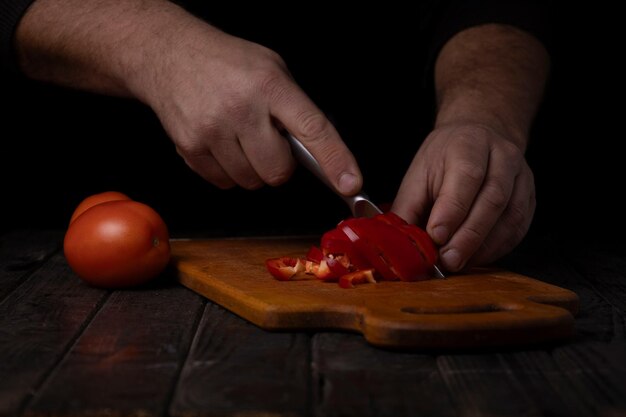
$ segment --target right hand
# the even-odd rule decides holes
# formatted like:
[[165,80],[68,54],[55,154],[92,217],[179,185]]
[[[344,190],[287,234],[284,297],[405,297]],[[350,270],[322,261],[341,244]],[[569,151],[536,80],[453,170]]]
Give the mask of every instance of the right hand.
[[208,181],[220,188],[228,188],[238,185],[247,189],[256,189],[264,184],[279,185],[288,179],[295,166],[287,141],[279,133],[279,128],[285,128],[300,140],[317,159],[330,180],[341,193],[348,195],[356,193],[361,187],[362,179],[357,163],[333,126],[325,116],[295,83],[282,59],[274,52],[262,46],[229,35],[201,22],[181,30],[178,39],[167,41],[170,47],[155,55],[144,67],[150,72],[139,77],[144,86],[136,95],[152,107],[188,166]]

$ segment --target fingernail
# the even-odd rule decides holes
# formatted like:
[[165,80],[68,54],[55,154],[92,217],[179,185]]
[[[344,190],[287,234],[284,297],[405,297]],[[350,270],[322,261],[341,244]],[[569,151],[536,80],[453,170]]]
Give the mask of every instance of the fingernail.
[[448,228],[445,226],[439,225],[441,226],[436,226],[433,230],[432,229],[433,239],[437,244],[442,245],[446,243],[448,239],[449,235]]
[[448,270],[453,271],[458,271],[461,267],[461,258],[459,252],[455,249],[449,249],[441,255],[442,262],[444,267]]
[[355,175],[350,173],[344,173],[339,177],[338,189],[342,194],[346,194],[348,195],[353,193],[358,190],[355,189],[357,185],[357,179]]

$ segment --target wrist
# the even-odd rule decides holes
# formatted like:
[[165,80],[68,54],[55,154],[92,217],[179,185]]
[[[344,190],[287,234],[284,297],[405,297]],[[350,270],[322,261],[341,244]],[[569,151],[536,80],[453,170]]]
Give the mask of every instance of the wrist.
[[518,120],[512,115],[502,111],[503,107],[494,105],[493,100],[484,96],[483,92],[477,91],[469,91],[453,99],[449,99],[441,100],[435,123],[435,128],[440,128],[448,126],[457,126],[461,125],[485,128],[498,132],[501,136],[515,145],[523,152],[525,151],[528,143],[529,132],[530,126],[522,121]]
[[523,151],[526,147],[530,129],[542,96],[549,69],[549,57],[543,45],[532,36],[523,31],[510,26],[494,24],[487,24],[473,27],[460,32],[450,39],[442,49],[435,64],[435,84],[439,111],[437,121],[438,126],[453,124],[478,124],[489,127],[498,131]]

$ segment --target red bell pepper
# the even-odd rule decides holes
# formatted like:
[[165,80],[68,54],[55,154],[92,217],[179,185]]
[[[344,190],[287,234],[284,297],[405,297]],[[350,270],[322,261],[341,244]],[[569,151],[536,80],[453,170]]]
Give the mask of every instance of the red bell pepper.
[[289,280],[297,274],[305,271],[305,264],[300,258],[281,257],[279,258],[274,258],[266,260],[266,266],[269,272],[278,280]]
[[434,265],[437,261],[437,249],[427,233],[415,225],[409,224],[394,213],[389,212],[370,218],[349,218],[340,222],[336,228],[324,233],[321,239],[321,248],[314,246],[310,248],[305,260],[294,258],[276,258],[267,260],[266,265],[271,274],[280,280],[288,280],[302,273],[314,276],[319,279],[327,281],[338,281],[341,287],[351,288],[356,284],[375,282],[377,277],[384,280],[396,280],[411,281],[427,279],[432,275]]

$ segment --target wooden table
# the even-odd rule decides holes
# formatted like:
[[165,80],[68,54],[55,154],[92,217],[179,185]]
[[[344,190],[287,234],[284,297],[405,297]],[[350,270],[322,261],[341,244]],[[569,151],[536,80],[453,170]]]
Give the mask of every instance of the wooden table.
[[507,268],[572,290],[580,296],[581,309],[576,321],[577,337],[559,344],[492,351],[391,351],[370,347],[359,335],[340,332],[266,332],[176,283],[171,272],[150,287],[136,290],[108,291],[88,287],[72,274],[61,251],[62,231],[22,231],[5,232],[0,238],[0,416],[96,416],[478,416],[626,416],[626,246],[584,245],[580,242],[542,236],[524,244],[504,263]]

